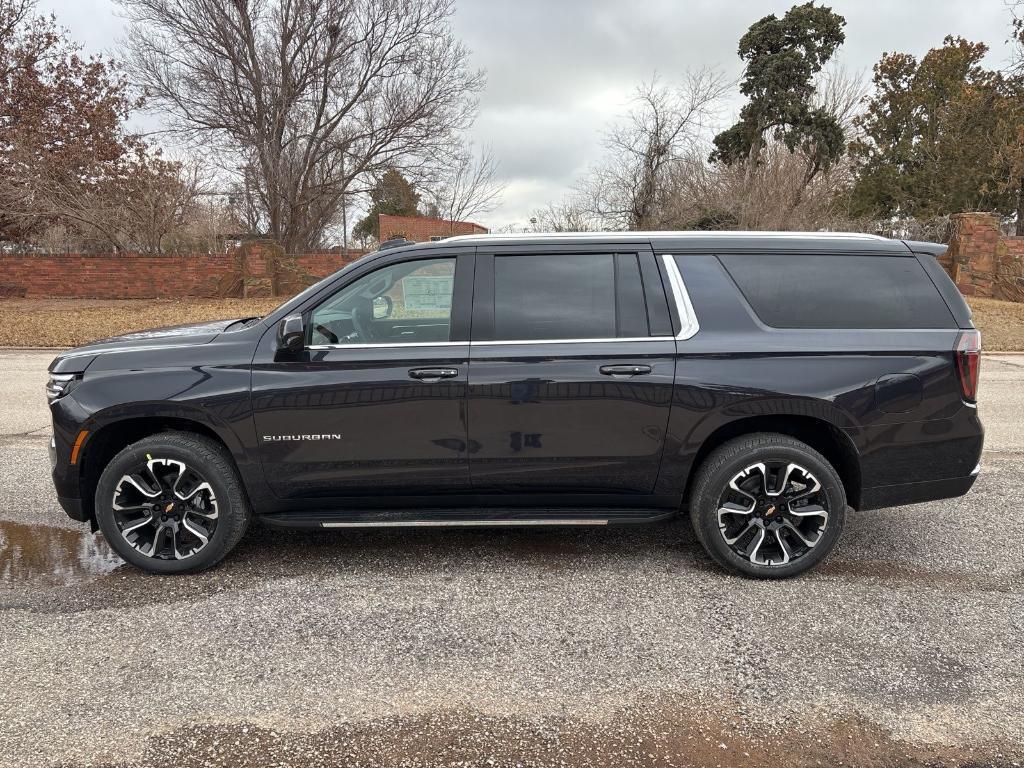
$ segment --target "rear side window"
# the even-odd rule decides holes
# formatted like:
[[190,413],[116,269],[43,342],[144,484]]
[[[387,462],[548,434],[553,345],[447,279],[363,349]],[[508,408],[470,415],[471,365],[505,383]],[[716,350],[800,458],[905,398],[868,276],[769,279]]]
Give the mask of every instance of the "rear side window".
[[746,254],[742,255],[723,255],[719,258],[755,312],[766,325],[781,328],[907,329],[955,327],[954,319],[935,286],[916,258],[892,256],[851,256],[845,255]]
[[[494,339],[499,340],[531,340],[613,338],[617,336],[616,291],[617,258],[612,254],[502,255],[494,257]],[[632,267],[636,271],[636,261],[634,256]]]

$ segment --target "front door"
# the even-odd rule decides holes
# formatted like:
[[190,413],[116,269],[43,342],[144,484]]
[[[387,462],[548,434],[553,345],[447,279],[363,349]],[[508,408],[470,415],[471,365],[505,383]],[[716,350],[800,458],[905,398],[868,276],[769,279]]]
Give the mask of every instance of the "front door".
[[672,395],[676,352],[664,287],[653,254],[644,246],[623,246],[613,252],[567,247],[538,251],[496,247],[477,256],[469,387],[470,469],[474,489],[506,489],[525,493],[652,494],[661,462]]
[[295,500],[366,495],[416,495],[447,492],[468,487],[466,396],[468,376],[468,318],[473,266],[471,254],[426,258],[392,262],[352,279],[331,296],[304,313],[307,346],[298,360],[270,359],[253,361],[252,402],[263,467],[270,486],[278,497]]

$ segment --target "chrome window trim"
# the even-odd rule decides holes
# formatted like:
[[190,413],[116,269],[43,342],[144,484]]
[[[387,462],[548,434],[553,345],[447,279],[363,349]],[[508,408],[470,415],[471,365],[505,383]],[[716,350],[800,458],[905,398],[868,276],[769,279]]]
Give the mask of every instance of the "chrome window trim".
[[700,328],[693,306],[673,254],[663,254],[663,259],[669,279],[670,286],[680,318],[682,328],[675,338],[679,340],[686,340],[694,336]]
[[642,342],[673,341],[677,337],[669,336],[655,336],[653,337],[623,337],[601,338],[533,340],[466,341],[446,342],[422,342],[375,344],[325,344],[307,346],[306,350],[358,349],[377,348],[441,347],[460,346],[530,345],[553,344],[601,343],[624,342]]
[[638,342],[671,341],[675,338],[671,336],[651,336],[647,337],[613,337],[591,338],[559,339],[513,340],[498,340],[476,341],[471,342],[472,346],[521,345],[562,344],[591,343]]
[[370,344],[327,344],[307,345],[306,350],[351,349],[386,348],[421,347],[436,347],[467,346],[471,343],[468,341],[447,341],[445,342],[412,342],[406,343],[400,342],[392,343]]
[[382,348],[474,346],[567,344],[626,342],[630,343],[675,340],[683,341],[693,337],[700,328],[692,303],[673,255],[666,254],[662,256],[669,280],[669,287],[679,315],[682,327],[680,332],[675,336],[622,337],[574,339],[498,340],[473,341],[423,342],[372,344],[323,344],[306,346],[308,350],[357,349]]

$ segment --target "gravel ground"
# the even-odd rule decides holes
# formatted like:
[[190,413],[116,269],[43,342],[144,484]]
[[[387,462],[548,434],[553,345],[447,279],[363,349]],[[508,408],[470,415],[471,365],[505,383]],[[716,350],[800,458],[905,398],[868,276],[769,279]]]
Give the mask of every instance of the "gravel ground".
[[982,411],[990,436],[984,472],[969,497],[850,516],[839,547],[821,569],[783,583],[751,582],[716,570],[680,521],[644,528],[583,531],[401,531],[302,533],[255,529],[219,569],[174,579],[148,576],[120,564],[103,542],[67,519],[57,508],[47,476],[45,410],[33,396],[50,354],[0,353],[4,369],[0,417],[0,765],[222,766],[391,765],[827,765],[887,766],[1024,765],[1024,666],[1021,662],[1024,603],[1024,478],[1021,424],[1024,357],[987,358],[983,365]]

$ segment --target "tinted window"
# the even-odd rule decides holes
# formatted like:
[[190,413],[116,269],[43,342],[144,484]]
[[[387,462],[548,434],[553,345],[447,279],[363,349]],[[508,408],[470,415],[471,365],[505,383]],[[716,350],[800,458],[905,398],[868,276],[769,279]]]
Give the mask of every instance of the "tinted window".
[[311,316],[310,342],[315,345],[334,344],[377,344],[441,342],[449,340],[455,261],[454,257],[406,262],[389,265],[364,276],[343,288],[313,311]]
[[890,256],[804,255],[765,254],[761,255],[722,255],[720,259],[758,316],[766,325],[782,328],[946,328],[955,326],[952,315],[932,282],[916,259]]
[[556,255],[537,255],[495,256],[494,263],[495,340],[522,340],[616,338],[615,261],[613,254],[560,254]]

